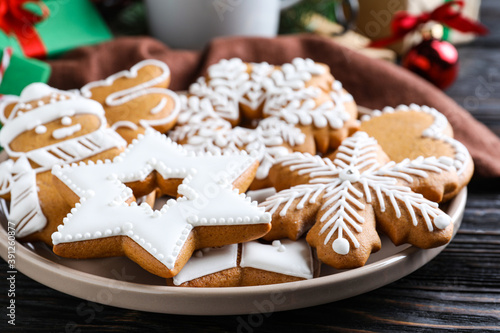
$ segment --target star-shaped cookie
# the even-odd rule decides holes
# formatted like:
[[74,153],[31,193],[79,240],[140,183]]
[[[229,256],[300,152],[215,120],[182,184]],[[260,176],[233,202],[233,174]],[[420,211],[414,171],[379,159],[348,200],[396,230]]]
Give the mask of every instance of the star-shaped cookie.
[[[214,155],[206,153],[189,153],[180,146],[154,130],[147,130],[146,135],[142,135],[120,155],[111,161],[60,167],[55,167],[52,171],[55,176],[54,181],[60,192],[74,207],[52,237],[55,253],[64,257],[81,258],[116,256],[127,256],[149,271],[163,277],[171,277],[177,274],[195,250],[201,248],[243,242],[261,237],[270,229],[270,215],[243,194],[253,179],[258,164],[255,158],[244,153],[226,155]],[[158,188],[164,193],[179,198],[170,200],[159,210],[154,210],[147,204],[137,206],[134,193],[152,191]]]

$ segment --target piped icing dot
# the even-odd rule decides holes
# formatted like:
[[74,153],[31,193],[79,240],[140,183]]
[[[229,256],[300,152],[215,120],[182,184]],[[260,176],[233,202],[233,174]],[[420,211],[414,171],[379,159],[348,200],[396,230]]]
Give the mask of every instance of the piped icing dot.
[[451,217],[446,214],[440,214],[442,215],[438,215],[434,220],[434,225],[439,229],[444,229],[451,224]]
[[337,253],[343,255],[345,255],[349,253],[350,245],[348,241],[344,238],[337,238],[332,244],[332,249]]
[[47,132],[47,128],[43,125],[38,125],[37,127],[36,125],[35,132],[37,134],[43,134]]
[[70,117],[66,116],[64,116],[61,120],[62,125],[67,126],[72,124],[72,119]]
[[62,234],[60,232],[56,232],[54,233],[53,233],[51,237],[54,243],[55,243],[59,242],[62,238]]
[[358,182],[361,176],[359,170],[355,168],[349,168],[342,170],[339,174],[339,179],[343,181],[348,181],[353,183]]

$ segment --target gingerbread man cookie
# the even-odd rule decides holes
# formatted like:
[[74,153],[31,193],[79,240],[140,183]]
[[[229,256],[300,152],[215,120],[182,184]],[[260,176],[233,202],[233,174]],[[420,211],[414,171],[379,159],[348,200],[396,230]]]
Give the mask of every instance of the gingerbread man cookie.
[[105,110],[107,119],[111,127],[130,143],[139,133],[144,133],[145,129],[151,127],[163,133],[169,130],[175,125],[180,108],[177,94],[167,89],[171,78],[169,67],[163,62],[152,59],[148,59],[138,63],[130,69],[115,74],[102,81],[91,82],[81,88],[81,94],[85,97],[95,100],[102,104]]
[[70,209],[52,185],[52,176],[50,172],[53,165],[100,159],[112,158],[122,152],[127,143],[117,133],[108,127],[102,106],[98,103],[69,92],[60,91],[41,83],[35,83],[26,87],[18,98],[12,96],[2,99],[0,106],[0,117],[4,125],[0,132],[0,142],[10,159],[0,165],[0,195],[10,201],[10,212],[9,221],[16,225],[16,236],[25,240],[41,240],[51,245],[50,236]]
[[[145,135],[141,135],[120,155],[111,161],[56,167],[52,171],[55,176],[54,183],[73,208],[57,231],[52,236],[55,253],[64,257],[79,258],[88,258],[114,256],[127,256],[152,273],[164,277],[176,276],[196,249],[242,242],[258,238],[270,230],[270,215],[243,194],[253,179],[258,164],[256,159],[245,153],[217,155],[206,153],[189,153],[180,146],[154,130],[148,129]],[[169,195],[178,198],[169,200],[160,210],[154,210],[147,204],[137,206],[134,193],[154,190],[157,188]]]

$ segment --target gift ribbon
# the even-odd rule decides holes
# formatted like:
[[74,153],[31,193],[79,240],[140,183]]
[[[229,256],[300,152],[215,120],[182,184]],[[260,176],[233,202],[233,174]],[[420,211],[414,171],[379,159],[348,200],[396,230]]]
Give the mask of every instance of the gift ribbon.
[[[13,51],[12,47],[6,47],[5,49],[4,47],[2,58],[0,64],[0,85],[1,85],[3,78],[8,67],[9,66],[11,57],[12,57]],[[1,94],[0,97],[2,96]]]
[[[34,26],[34,24],[38,23],[47,18],[50,12],[47,6],[41,1],[19,0],[0,0],[0,29],[4,31],[6,35],[15,35],[25,55],[29,57],[41,57],[46,55],[46,49]],[[37,14],[30,11],[25,8],[25,3],[32,3],[38,6],[41,10],[41,14]]]
[[483,25],[478,22],[473,21],[468,18],[464,17],[461,13],[464,5],[464,1],[449,1],[430,12],[425,12],[417,16],[413,16],[406,11],[401,11],[396,13],[391,23],[391,36],[389,37],[373,41],[368,45],[371,47],[383,47],[400,40],[406,35],[416,29],[423,24],[431,21],[435,21],[444,25],[450,28],[455,29],[461,32],[470,32],[481,35],[488,33],[488,29]]

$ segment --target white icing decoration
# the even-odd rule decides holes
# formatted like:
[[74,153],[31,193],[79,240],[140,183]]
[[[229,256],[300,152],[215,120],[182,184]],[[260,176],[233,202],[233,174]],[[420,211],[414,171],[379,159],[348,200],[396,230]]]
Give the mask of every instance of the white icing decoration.
[[425,159],[424,163],[444,165],[446,164],[451,167],[455,167],[459,176],[468,168],[468,164],[470,160],[470,155],[466,147],[458,141],[450,137],[443,134],[449,123],[445,116],[434,108],[429,107],[425,105],[421,106],[414,104],[408,106],[404,105],[400,105],[395,108],[389,107],[385,107],[382,111],[378,110],[373,111],[370,115],[364,115],[361,120],[363,121],[367,121],[374,117],[378,117],[386,113],[405,112],[409,111],[422,112],[431,115],[434,119],[433,123],[422,133],[422,137],[426,137],[445,142],[451,146],[456,153],[451,161],[449,157],[439,157],[437,161]]
[[[279,69],[266,63],[250,64],[251,72],[247,73],[249,66],[239,59],[222,60],[208,69],[208,79],[200,78],[189,89],[191,97],[181,96],[182,111],[177,122],[185,126],[177,126],[169,135],[176,141],[187,141],[186,149],[215,152],[245,150],[258,156],[260,165],[256,175],[256,179],[265,179],[276,158],[290,153],[285,145],[292,147],[305,143],[305,136],[295,125],[313,125],[319,128],[328,126],[333,129],[340,129],[350,118],[344,104],[352,101],[352,96],[342,90],[341,82],[335,81],[329,94],[330,100],[316,106],[315,100],[322,90],[314,87],[305,88],[306,83],[315,75],[325,74],[325,68],[310,59],[295,58],[291,64],[285,64]],[[269,117],[261,121],[255,129],[237,127],[231,129],[231,124],[222,120],[236,120],[240,118],[239,103],[255,109],[264,103],[264,114]]]
[[265,62],[261,63],[251,63],[252,69],[250,76],[249,83],[247,89],[243,95],[240,99],[240,103],[246,105],[252,109],[256,109],[265,101],[266,96],[263,90],[263,82],[266,77],[274,70],[274,66],[270,65]]
[[[66,100],[53,104],[43,105],[21,115],[18,114],[15,118],[9,118],[0,132],[0,143],[4,148],[10,157],[17,157],[21,155],[11,150],[10,145],[11,141],[16,137],[27,130],[31,130],[39,126],[67,116],[71,116],[79,114],[91,114],[97,116],[101,122],[101,128],[105,128],[106,122],[104,115],[104,111],[101,105],[94,101],[75,96],[75,98]],[[18,105],[13,108],[12,114],[17,113]],[[52,92],[56,90],[49,87]],[[29,89],[31,85],[26,87]]]
[[322,128],[328,126],[333,129],[338,129],[344,126],[344,123],[350,119],[350,115],[346,112],[345,103],[352,102],[352,96],[344,91],[337,91],[333,88],[338,81],[335,81],[329,94],[330,100],[317,106],[315,99],[320,95],[320,89],[315,87],[310,87],[298,90],[292,90],[288,86],[282,87],[286,83],[279,80],[272,82],[272,78],[276,79],[274,74],[268,79],[267,84],[268,97],[266,100],[263,111],[265,115],[278,116],[282,117],[291,123],[296,124],[309,125],[313,124],[316,128]]
[[51,169],[53,165],[58,164],[72,163],[98,154],[107,150],[118,147],[124,147],[126,143],[114,130],[107,128],[102,128],[89,134],[60,142],[52,145],[29,151],[23,154],[19,154],[41,166],[34,170],[38,173],[46,171]]
[[313,100],[319,96],[320,89],[313,87],[305,88],[305,83],[311,79],[313,75],[320,75],[326,72],[324,68],[310,59],[295,58],[291,64],[284,64],[279,70],[266,63],[251,64],[252,71],[248,75],[247,70],[248,66],[239,59],[234,58],[229,60],[222,60],[208,68],[209,79],[200,78],[189,89],[190,94],[209,100],[218,116],[228,120],[237,120],[239,116],[239,102],[255,109],[264,102],[264,114],[284,117],[289,123],[306,125],[313,124],[317,127],[329,126],[334,129],[340,128],[350,117],[345,110],[344,103],[352,101],[352,96],[338,88],[340,83],[335,81],[329,94],[331,100],[319,105]]
[[21,238],[29,235],[44,228],[47,222],[46,218],[41,209],[38,197],[36,179],[36,173],[31,167],[27,159],[23,156],[16,161],[12,166],[11,170],[12,178],[12,182],[10,190],[11,195],[9,221],[15,225],[16,231],[16,236]]
[[[213,153],[230,152],[235,152],[241,150],[245,150],[249,153],[253,153],[258,159],[260,163],[256,176],[257,180],[266,178],[277,157],[286,155],[290,152],[283,145],[285,143],[292,147],[304,143],[305,139],[305,135],[299,129],[276,117],[270,117],[259,122],[258,126],[254,129],[249,129],[241,127],[231,128],[231,123],[219,118],[209,118],[205,119],[195,118],[189,123],[185,125],[176,127],[169,135],[174,141],[181,141],[188,138],[187,144],[183,145],[187,150],[202,151],[208,151]],[[196,98],[190,98],[191,104]],[[201,106],[201,101],[196,105]]]
[[80,123],[74,125],[69,127],[59,128],[53,131],[52,136],[55,139],[59,139],[57,140],[63,139],[70,136],[74,134],[82,129],[82,127]]
[[0,164],[0,195],[4,195],[10,192],[13,181],[12,176],[12,167],[14,163],[14,161],[9,159],[1,163]]
[[67,126],[71,125],[72,123],[72,119],[70,117],[66,116],[62,118],[61,121],[62,125]]
[[156,114],[162,111],[165,106],[167,105],[167,100],[166,98],[162,98],[159,103],[159,104],[154,107],[150,112],[152,114]]
[[242,249],[240,267],[250,267],[263,270],[301,278],[309,279],[313,278],[313,262],[311,250],[307,242],[303,239],[292,241],[288,239],[283,239],[278,247],[271,245],[263,244],[256,241],[243,243]]
[[[286,275],[302,278],[309,279],[313,278],[313,261],[311,249],[303,238],[297,241],[282,240],[283,244],[280,241],[274,241],[272,245],[264,244],[254,241],[241,244],[241,259],[240,268],[249,267]],[[191,257],[187,264],[183,268],[173,279],[174,285],[180,285],[186,282],[214,273],[233,268],[238,267],[238,245],[234,244],[218,248],[214,248],[200,256]]]
[[350,250],[350,245],[348,240],[344,238],[338,238],[334,240],[332,244],[332,248],[335,252],[339,254],[344,255],[348,254]]
[[119,128],[128,128],[135,131],[136,130],[138,129],[138,126],[134,123],[130,121],[118,121],[114,123],[113,124],[111,127],[114,131],[115,130]]
[[20,95],[19,100],[20,102],[25,103],[36,100],[41,99],[50,95],[54,92],[54,89],[43,83],[32,83],[24,88]]
[[14,112],[10,113],[9,117],[5,116],[6,107],[11,104],[13,103],[17,103],[19,102],[19,98],[18,96],[10,95],[2,95],[0,99],[0,122],[4,124],[14,117]]
[[218,248],[214,248],[205,253],[198,251],[202,255],[191,257],[189,260],[179,273],[173,278],[174,285],[180,285],[184,283],[201,277],[210,274],[232,268],[237,267],[238,248],[238,244],[231,244]]
[[361,176],[359,170],[356,168],[346,168],[339,173],[339,179],[342,181],[348,181],[352,183],[353,183],[357,182],[360,178]]
[[[126,145],[125,141],[115,132],[107,127],[102,106],[98,102],[74,95],[54,104],[48,104],[41,107],[37,107],[28,112],[14,116],[21,104],[16,105],[0,132],[0,143],[11,158],[17,158],[24,156],[41,166],[35,169],[37,173],[50,170],[54,164],[71,163],[97,154],[115,147],[122,147]],[[89,114],[98,117],[100,121],[100,126],[95,132],[30,151],[26,152],[13,151],[10,147],[10,142],[16,137],[27,130],[43,131],[43,124],[62,118],[74,116],[78,114]],[[48,95],[53,94],[66,94],[68,93],[47,86],[42,89],[41,83],[36,83],[34,87]],[[61,138],[77,128],[70,129],[62,128],[54,131],[55,138]],[[31,84],[24,89],[32,91]],[[42,94],[37,92],[26,96],[32,96]]]
[[438,229],[443,229],[447,227],[451,222],[451,218],[447,215],[445,214],[441,214],[436,217],[434,221],[435,224]]
[[[278,163],[289,167],[291,171],[298,171],[300,175],[310,176],[309,184],[298,185],[270,197],[260,205],[272,214],[279,212],[279,216],[286,216],[294,202],[298,200],[295,210],[303,209],[307,203],[321,203],[321,214],[318,221],[323,224],[319,234],[327,233],[324,240],[325,246],[337,231],[337,239],[333,241],[332,248],[336,253],[344,255],[349,252],[349,239],[355,248],[361,246],[353,232],[361,233],[364,218],[357,212],[365,208],[364,201],[368,203],[377,202],[381,212],[385,212],[387,203],[391,206],[398,219],[402,216],[401,209],[405,209],[411,217],[412,224],[416,226],[420,222],[424,222],[429,232],[434,231],[434,226],[439,229],[445,228],[451,223],[451,219],[439,209],[437,203],[427,200],[420,194],[412,192],[409,187],[398,185],[397,178],[411,178],[426,177],[428,173],[439,173],[450,168],[448,165],[442,164],[438,160],[418,159],[411,161],[404,161],[398,164],[391,162],[383,166],[379,165],[376,159],[377,141],[363,132],[359,132],[344,140],[339,148],[334,161],[307,154],[296,153],[278,159]],[[355,187],[357,183],[361,184],[363,191]],[[398,201],[404,203],[404,207],[399,206]]]
[[[135,65],[129,70],[125,70],[112,75],[104,80],[89,83],[80,89],[83,97],[91,98],[92,94],[91,90],[96,87],[112,85],[117,79],[124,78],[136,78],[140,69],[147,66],[154,66],[158,67],[163,71],[160,75],[146,82],[140,84],[136,86],[115,92],[107,96],[105,100],[106,105],[111,106],[119,106],[129,102],[141,96],[153,94],[167,95],[173,100],[174,106],[172,110],[162,118],[158,119],[140,119],[139,124],[145,128],[168,124],[176,119],[180,111],[180,102],[176,93],[168,89],[154,87],[170,78],[170,69],[166,64],[160,61],[152,59],[148,59],[140,62]],[[163,97],[158,105],[149,112],[154,116],[162,111],[167,101],[166,97]]]
[[[106,127],[103,108],[99,103],[62,91],[55,89],[41,83],[36,83],[27,86],[21,94],[21,98],[4,98],[0,103],[0,107],[4,126],[0,133],[0,141],[10,158],[18,158],[14,166],[12,159],[2,163],[0,169],[6,173],[0,176],[0,194],[11,193],[10,213],[10,220],[16,225],[17,231],[16,236],[23,237],[43,229],[46,224],[46,219],[40,207],[36,179],[36,174],[50,170],[55,164],[72,163],[92,156],[112,148],[125,146],[126,142],[114,131]],[[64,119],[77,114],[88,114],[98,117],[100,121],[100,128],[89,134],[26,152],[13,151],[10,147],[10,143],[20,134],[28,130],[34,129],[36,133],[41,134],[45,133],[47,129],[43,124],[61,119],[61,124],[68,121]],[[25,103],[32,100],[49,96],[53,97],[58,95],[65,96],[58,101],[38,107],[36,103],[33,107]],[[54,138],[61,138],[79,128],[63,128],[63,132],[58,129],[53,132]],[[19,102],[13,109],[8,118],[4,116],[5,107],[12,102]],[[30,163],[34,162],[40,166],[32,169]],[[31,111],[25,112],[18,111],[24,108]]]
[[[112,235],[128,236],[168,268],[173,269],[178,256],[192,229],[202,225],[220,226],[225,225],[259,224],[270,223],[270,216],[243,195],[232,189],[232,183],[254,163],[255,159],[245,154],[235,154],[219,156],[213,156],[209,154],[192,154],[154,130],[148,129],[146,135],[142,135],[129,146],[126,151],[110,162],[89,165],[54,167],[52,172],[81,198],[81,205],[73,209],[57,232],[52,235],[53,244],[58,244],[72,241],[77,234],[90,234],[89,239],[107,238],[105,230],[113,231]],[[171,200],[159,211],[154,211],[146,204],[139,206],[126,204],[133,194],[123,183],[144,180],[155,169],[164,179],[183,178],[183,182],[178,188],[178,193],[183,195],[176,200]]]
[[35,129],[35,133],[38,134],[43,134],[47,132],[47,128],[43,125],[38,125]]

